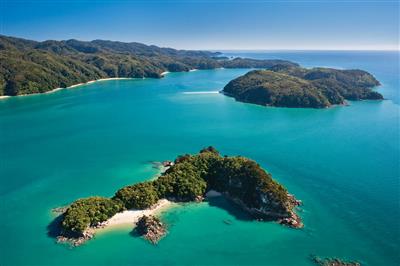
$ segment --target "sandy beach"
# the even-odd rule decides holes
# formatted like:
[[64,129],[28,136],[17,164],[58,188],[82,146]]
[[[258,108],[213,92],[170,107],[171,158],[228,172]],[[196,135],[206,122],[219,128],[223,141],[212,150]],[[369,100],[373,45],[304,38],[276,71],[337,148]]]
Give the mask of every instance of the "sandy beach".
[[168,208],[171,207],[176,204],[166,199],[160,199],[152,208],[143,210],[127,210],[116,214],[105,222],[103,224],[100,229],[110,228],[111,227],[121,225],[134,225],[142,215],[155,215]]
[[[119,80],[134,79],[132,78],[104,78],[102,79],[92,80],[84,83],[80,83],[72,85],[66,88],[66,89],[73,88],[83,85],[85,85],[97,82],[113,80]],[[53,91],[58,90],[56,89],[49,92],[55,92]]]
[[[177,205],[178,203],[173,202],[166,199],[160,199],[155,205],[148,209],[142,210],[127,210],[116,214],[105,222],[102,228],[108,228],[114,226],[126,224],[135,224],[141,216],[146,215],[154,215],[158,214],[162,211]],[[218,197],[222,195],[219,191],[211,190],[204,195],[209,198],[214,197]]]
[[[41,93],[25,94],[17,95],[18,98],[20,96],[26,96],[44,94],[48,94],[56,92],[61,90],[74,88],[79,86],[86,85],[97,82],[112,80],[117,80],[134,79],[132,78],[104,78],[102,79],[93,80],[83,83],[81,83],[75,84],[65,88],[56,88],[52,90]],[[5,95],[7,96],[0,96],[0,100],[3,99],[14,97],[16,97],[16,96],[11,96]]]
[[170,73],[169,71],[164,71],[166,72],[162,72],[161,75],[162,76],[163,76]]

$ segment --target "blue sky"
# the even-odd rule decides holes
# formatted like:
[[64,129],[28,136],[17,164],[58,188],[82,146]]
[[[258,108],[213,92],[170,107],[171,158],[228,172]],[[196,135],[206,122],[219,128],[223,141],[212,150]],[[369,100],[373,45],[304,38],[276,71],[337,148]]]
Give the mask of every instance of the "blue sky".
[[317,0],[288,0],[284,1],[272,0],[232,0],[186,0],[150,0],[146,1],[122,0],[74,0],[40,0],[36,1],[0,0],[0,34],[38,40],[54,39],[59,40],[73,38],[83,40],[104,39],[124,41],[134,41],[177,48],[192,49],[323,49],[362,49],[366,50],[383,49],[398,50],[399,40],[399,1]]

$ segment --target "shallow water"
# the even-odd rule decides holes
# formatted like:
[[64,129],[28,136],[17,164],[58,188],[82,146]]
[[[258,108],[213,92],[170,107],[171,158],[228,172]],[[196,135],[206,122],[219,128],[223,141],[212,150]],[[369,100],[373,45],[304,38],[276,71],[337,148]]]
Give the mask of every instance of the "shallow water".
[[[389,100],[381,101],[352,102],[349,107],[337,107],[321,110],[305,109],[269,108],[236,102],[231,98],[215,93],[188,93],[220,90],[230,80],[249,71],[245,69],[222,69],[169,74],[163,79],[115,80],[95,83],[51,94],[12,98],[0,101],[0,209],[1,217],[0,238],[0,265],[144,265],[223,265],[312,265],[309,259],[310,254],[359,260],[366,265],[398,265],[400,233],[399,178],[399,101],[398,53],[301,52],[245,54],[257,58],[288,58],[307,66],[327,66],[365,69],[374,74],[384,85],[378,90]],[[77,198],[93,195],[110,196],[122,186],[151,178],[157,171],[150,162],[174,159],[179,154],[196,152],[208,144],[217,147],[223,154],[248,156],[256,160],[305,204],[301,213],[305,223],[304,230],[294,230],[272,223],[252,222],[221,198],[209,203],[191,204],[165,212],[163,217],[169,226],[169,234],[156,247],[131,234],[132,229],[127,227],[101,233],[93,240],[78,248],[72,249],[55,243],[54,239],[47,235],[47,227],[53,219],[51,208],[66,205]]]

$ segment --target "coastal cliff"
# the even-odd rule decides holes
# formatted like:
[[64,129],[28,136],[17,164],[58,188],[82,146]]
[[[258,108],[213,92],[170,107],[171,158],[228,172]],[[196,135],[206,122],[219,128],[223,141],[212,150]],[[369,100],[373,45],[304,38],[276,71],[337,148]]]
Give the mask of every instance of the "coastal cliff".
[[[274,221],[295,228],[303,227],[300,217],[295,212],[295,207],[302,204],[281,185],[273,179],[271,175],[261,168],[256,162],[244,157],[223,157],[212,147],[208,147],[193,155],[186,154],[178,157],[162,175],[155,180],[140,183],[124,187],[117,191],[113,198],[93,197],[78,200],[71,204],[62,215],[63,235],[81,239],[88,235],[91,228],[100,226],[116,214],[128,209],[141,210],[151,208],[161,199],[166,199],[177,202],[201,201],[209,191],[218,191],[257,220]],[[147,224],[148,219],[141,219],[140,224]],[[156,232],[160,231],[157,224]]]
[[266,70],[254,70],[229,82],[222,91],[225,95],[233,97],[238,101],[256,104],[265,106],[288,107],[323,108],[335,105],[344,104],[346,100],[380,100],[384,97],[379,93],[370,89],[381,84],[370,73],[360,70],[340,70],[328,68],[315,68],[309,69],[293,66],[274,65]]

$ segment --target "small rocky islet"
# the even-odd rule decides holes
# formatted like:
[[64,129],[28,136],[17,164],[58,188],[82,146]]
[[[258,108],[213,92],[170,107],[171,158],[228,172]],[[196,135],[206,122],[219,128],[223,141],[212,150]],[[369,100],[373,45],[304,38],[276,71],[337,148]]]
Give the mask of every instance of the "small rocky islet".
[[152,215],[146,216],[148,215],[143,215],[136,223],[136,231],[139,235],[144,237],[146,239],[153,244],[156,244],[167,232],[165,224],[157,217]]
[[361,266],[361,263],[354,261],[347,261],[337,258],[321,258],[316,256],[312,256],[311,259],[316,265],[323,266]]
[[346,100],[383,100],[383,95],[371,89],[381,84],[372,74],[362,70],[342,70],[330,68],[313,68],[309,69],[298,66],[290,65],[281,65],[277,64],[264,70],[253,70],[229,82],[222,91],[225,95],[235,98],[237,101],[266,106],[285,107],[316,108],[325,108],[334,105],[342,105],[346,103]]
[[[264,221],[274,221],[292,228],[302,228],[303,224],[300,217],[295,210],[301,203],[258,164],[254,161],[240,156],[233,157],[221,156],[214,147],[203,148],[199,153],[194,155],[186,154],[177,157],[174,162],[166,162],[168,168],[157,179],[124,187],[118,190],[112,198],[98,197],[91,197],[77,200],[66,208],[59,218],[61,229],[57,238],[59,242],[69,242],[76,246],[93,237],[95,227],[102,227],[107,220],[119,212],[130,209],[142,210],[152,208],[161,198],[176,202],[198,202],[204,200],[208,191],[216,191],[246,212],[255,220]],[[152,243],[157,243],[166,232],[165,226],[156,216],[142,216],[137,223],[137,232]]]

